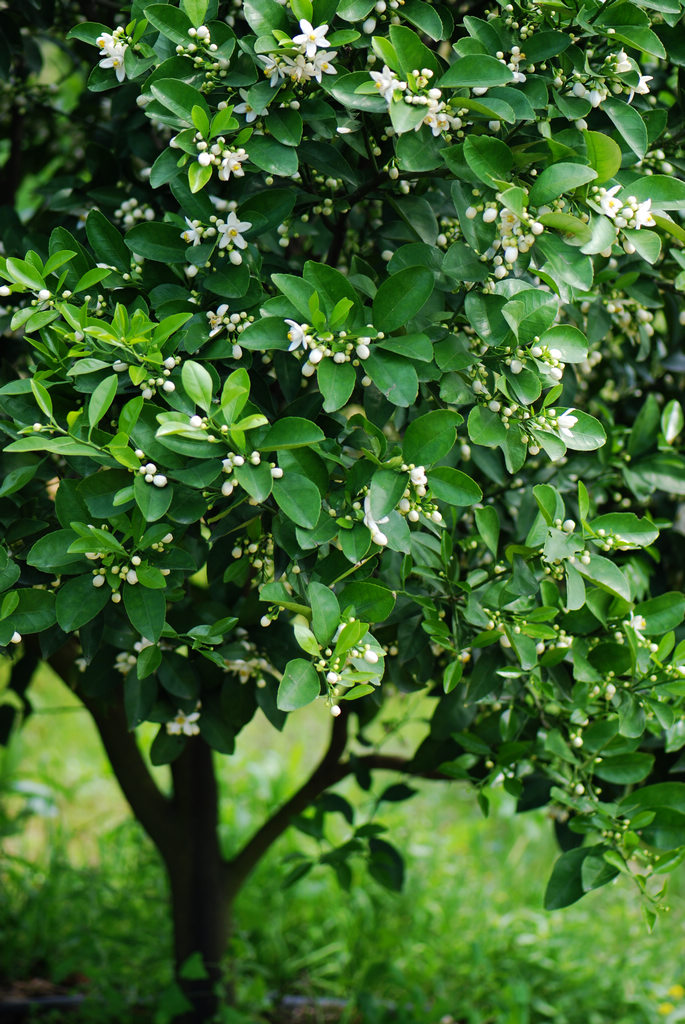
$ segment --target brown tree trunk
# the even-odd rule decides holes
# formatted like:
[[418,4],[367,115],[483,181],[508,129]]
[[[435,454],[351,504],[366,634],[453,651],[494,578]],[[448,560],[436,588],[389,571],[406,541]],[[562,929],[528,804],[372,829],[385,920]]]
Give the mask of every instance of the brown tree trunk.
[[[171,848],[162,851],[170,882],[174,937],[174,956],[179,983],[193,1009],[179,1019],[184,1024],[205,1024],[213,1019],[219,1005],[232,999],[231,987],[224,977],[225,959],[230,935],[231,907],[228,867],[221,854],[218,835],[218,794],[212,751],[200,738],[190,740],[181,756],[171,765],[174,788],[173,813],[177,827],[176,841]],[[183,978],[180,972],[183,966],[195,954],[199,954],[206,973],[205,978]]]

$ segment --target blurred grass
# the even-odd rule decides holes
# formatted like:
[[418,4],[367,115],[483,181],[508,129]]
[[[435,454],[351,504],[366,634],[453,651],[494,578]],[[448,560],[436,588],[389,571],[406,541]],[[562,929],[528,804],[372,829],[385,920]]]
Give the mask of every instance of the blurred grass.
[[[302,849],[316,855],[315,841],[290,830],[261,864],[237,901],[234,946],[240,997],[255,1021],[272,992],[349,998],[359,1007],[366,1024],[384,1021],[436,1023],[443,1017],[475,1024],[668,1024],[685,1019],[685,999],[677,986],[685,983],[685,880],[682,869],[670,885],[670,910],[649,935],[643,922],[638,893],[624,881],[590,894],[577,905],[552,914],[542,911],[543,890],[557,852],[545,812],[514,816],[511,799],[498,794],[489,819],[482,819],[472,792],[461,785],[418,782],[419,794],[405,804],[383,804],[380,820],[390,825],[389,838],[403,851],[408,869],[403,893],[387,894],[357,863],[349,893],[341,890],[330,868],[318,867],[289,890],[281,884],[289,869],[288,855]],[[166,887],[154,849],[129,814],[87,714],[64,687],[46,672],[32,691],[36,712],[0,758],[0,824],[5,834],[0,872],[0,980],[40,973],[60,982],[77,972],[89,977],[96,1000],[81,1019],[126,1021],[129,1008],[168,989],[170,979]],[[258,719],[244,731],[235,757],[222,759],[222,838],[227,852],[236,847],[274,806],[286,798],[321,752],[329,724],[317,707],[291,717],[282,735]],[[389,775],[364,794],[349,779],[341,791],[355,804],[359,821],[372,814]],[[332,839],[343,841],[349,826],[336,814]],[[167,769],[157,770],[160,785],[167,785]],[[155,728],[142,736],[149,745]]]

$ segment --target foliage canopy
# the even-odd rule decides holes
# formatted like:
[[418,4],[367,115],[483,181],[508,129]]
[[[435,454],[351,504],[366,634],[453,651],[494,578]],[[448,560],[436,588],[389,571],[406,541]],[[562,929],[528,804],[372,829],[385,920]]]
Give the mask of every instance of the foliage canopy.
[[[73,684],[91,708],[122,698],[129,730],[146,720],[159,724],[152,762],[172,763],[201,743],[230,756],[239,730],[260,710],[276,728],[311,701],[332,712],[339,760],[353,724],[357,745],[326,784],[351,771],[365,787],[373,767],[472,781],[485,808],[489,786],[502,784],[525,808],[550,802],[565,847],[548,887],[548,907],[560,907],[625,871],[641,883],[679,863],[685,851],[685,785],[672,777],[685,738],[681,496],[685,494],[681,404],[685,210],[680,0],[529,0],[459,15],[455,5],[409,0],[268,0],[135,3],[120,25],[81,21],[69,34],[74,53],[96,65],[68,113],[80,147],[68,153],[48,130],[54,175],[21,224],[5,210],[5,255],[0,263],[7,332],[1,391],[3,451],[0,637],[19,669],[32,650],[53,661],[72,649],[78,671]],[[423,689],[435,700],[430,730],[409,762],[364,752],[364,733],[388,693]],[[392,847],[373,830],[357,831],[332,862],[345,883],[347,854],[364,848],[374,876],[396,887],[402,871]],[[14,74],[27,56],[22,12],[12,12],[5,59]],[[48,42],[22,88],[39,91]],[[25,678],[16,674],[7,707],[20,706]],[[349,809],[339,799],[319,807],[323,813]]]

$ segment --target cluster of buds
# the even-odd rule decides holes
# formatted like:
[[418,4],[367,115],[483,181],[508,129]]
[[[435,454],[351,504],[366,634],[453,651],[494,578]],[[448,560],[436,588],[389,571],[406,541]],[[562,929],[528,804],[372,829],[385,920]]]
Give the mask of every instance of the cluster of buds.
[[443,523],[443,518],[437,506],[427,498],[428,481],[424,465],[402,464],[401,471],[408,473],[409,477],[408,485],[396,509],[412,523],[418,522],[421,512],[435,524]]
[[264,534],[257,540],[244,542],[240,544],[236,544],[231,553],[233,558],[237,560],[246,558],[257,572],[261,581],[274,578],[274,550],[273,539],[270,534]]
[[197,70],[204,69],[208,83],[218,76],[219,80],[226,77],[229,61],[224,57],[218,55],[219,46],[211,40],[211,32],[207,25],[202,25],[196,28],[191,26],[187,33],[190,40],[186,43],[179,43],[176,47],[176,55],[190,59]]
[[[125,563],[116,561],[119,556],[114,553],[93,551],[86,553],[85,557],[91,561],[98,561],[102,563],[100,567],[92,570],[93,586],[98,589],[108,583],[112,590],[112,601],[118,604],[121,600],[120,585],[125,582],[132,586],[138,583],[137,569],[143,564],[143,558],[138,554],[132,554]],[[162,544],[170,543],[173,539],[173,535],[169,533],[162,539]],[[159,571],[165,576],[169,575],[171,570],[163,568]],[[159,550],[163,550],[163,546],[155,545]]]
[[[138,470],[138,474],[144,477],[145,482],[159,488],[165,487],[168,482],[166,475],[158,472],[158,467],[151,461],[140,466]],[[139,448],[134,452],[138,458],[144,458],[144,453]]]
[[[528,253],[538,236],[543,233],[545,227],[526,210],[522,211],[520,216],[511,210],[500,205],[498,201],[488,201],[469,206],[464,213],[467,219],[473,220],[480,214],[484,223],[495,225],[497,234],[481,258],[485,262],[492,262],[494,269],[493,274],[496,279],[504,279],[513,268],[520,255]],[[474,195],[479,196],[479,190],[474,190]],[[496,200],[500,198],[498,193]]]
[[232,652],[230,657],[226,657],[224,663],[224,672],[237,674],[240,683],[244,685],[254,678],[256,686],[261,689],[266,686],[266,673],[270,674],[280,680],[281,674],[269,661],[260,655],[255,644],[243,639],[241,646],[244,652],[245,657],[235,657]]
[[[540,430],[556,433],[562,441],[573,441],[573,429],[578,421],[578,417],[573,415],[574,409],[569,409],[561,413],[554,408],[544,409],[534,417],[530,418],[529,425]],[[529,445],[529,454],[537,454],[537,446]]]
[[[336,654],[333,648],[327,647],[321,650],[321,656],[313,665],[324,677],[327,694],[327,702],[334,717],[340,716],[341,711],[338,701],[346,689],[358,684],[361,678],[366,682],[378,685],[383,674],[385,650],[375,640],[368,631],[365,636],[352,647]],[[342,631],[348,623],[342,621],[330,643],[335,644]],[[354,617],[350,617],[349,624],[356,621]]]
[[[535,69],[534,65],[526,65],[526,55],[519,46],[515,45],[511,48],[509,57],[502,51],[497,51],[495,57],[511,71],[513,75],[513,79],[516,84],[521,84],[526,82],[526,74],[521,69],[521,65],[524,65],[529,73],[533,73]],[[481,95],[488,90],[474,87],[473,91],[474,95]]]
[[122,201],[113,214],[114,219],[120,222],[125,229],[129,229],[141,221],[152,221],[155,217],[155,211],[149,204],[141,203],[134,196]]
[[444,216],[439,219],[440,234],[439,232],[436,241],[437,246],[444,249],[448,248],[448,246],[461,237],[461,230],[458,218]]
[[133,646],[133,652],[123,651],[119,652],[116,657],[114,667],[120,673],[125,676],[137,665],[137,656],[146,648],[153,646],[152,642],[143,637],[140,640],[135,642]]
[[[219,180],[228,181],[232,175],[236,178],[242,177],[246,174],[242,165],[249,160],[249,155],[243,147],[232,149],[224,136],[219,136],[211,142],[206,141],[201,132],[196,132],[193,139],[197,153],[197,160],[201,167],[211,166],[217,169]],[[174,140],[170,144],[174,149]]]
[[[628,195],[625,199],[617,194],[623,187],[618,184],[608,189],[603,186],[594,186],[591,191],[595,202],[603,214],[612,219],[617,227],[638,230],[644,227],[655,227],[656,223],[651,211],[651,197],[639,203],[635,196]],[[626,251],[630,253],[636,250],[631,246]]]
[[[397,11],[405,4],[405,0],[377,0],[368,16],[362,25],[363,32],[368,35],[372,35],[375,31],[379,22],[394,25],[400,23]],[[372,63],[376,55],[370,52],[368,57],[369,63]]]
[[[567,95],[582,99],[586,99],[593,108],[599,108],[601,104],[610,94],[609,88],[600,81],[596,80],[585,74],[578,72],[574,72],[572,76],[566,80],[566,84],[568,87],[568,91]],[[555,86],[557,81],[555,78]]]
[[235,339],[251,324],[255,321],[255,317],[243,311],[230,313],[228,304],[223,303],[214,311],[207,311],[206,315],[210,329],[209,338],[217,336],[222,330],[226,329],[232,342],[232,355],[234,359],[240,359],[244,352]]
[[[302,371],[303,376],[310,377],[315,373],[317,365],[325,358],[329,358],[338,364],[350,362],[355,366],[369,357],[372,338],[368,336],[354,336],[343,330],[336,333],[326,332],[319,334],[312,333],[312,328],[306,323],[301,324],[286,318],[285,323],[288,328],[287,337],[290,343],[287,351],[295,353],[298,358],[307,357],[303,364]],[[377,332],[376,338],[382,340],[385,336],[383,332]]]
[[[161,364],[161,375],[145,377],[137,383],[141,390],[142,397],[147,400],[152,398],[159,389],[168,394],[175,392],[175,383],[169,379],[173,370],[181,363],[181,356],[167,356]],[[123,360],[117,360],[112,364],[112,368],[115,373],[122,373],[129,370],[129,364]],[[148,366],[147,369],[156,372],[158,368]]]
[[[221,494],[225,497],[230,497],[235,489],[239,482],[233,474],[234,469],[246,465],[257,466],[261,464],[261,453],[255,450],[247,456],[231,453],[222,460],[222,472],[228,476],[221,486]],[[284,475],[283,470],[274,463],[268,463],[272,479],[281,479]],[[194,416],[191,420],[191,425],[197,425],[192,421],[200,418]]]
[[407,76],[407,82],[399,80],[398,75],[385,64],[380,72],[369,71],[379,93],[388,105],[400,97],[408,105],[426,107],[425,117],[415,127],[416,132],[424,125],[430,128],[434,138],[462,129],[462,120],[453,111],[452,107],[442,99],[442,90],[429,84],[435,73],[429,68],[415,69]]

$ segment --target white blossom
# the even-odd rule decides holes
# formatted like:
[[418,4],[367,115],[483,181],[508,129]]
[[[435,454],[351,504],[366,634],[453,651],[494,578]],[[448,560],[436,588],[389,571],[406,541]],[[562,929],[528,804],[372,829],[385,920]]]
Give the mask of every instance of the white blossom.
[[290,319],[286,319],[285,322],[290,328],[287,335],[290,342],[288,351],[293,351],[301,346],[306,349],[306,325],[301,325]]
[[370,498],[370,494],[367,494],[364,500],[364,516],[363,520],[364,524],[369,530],[371,534],[371,541],[381,546],[386,546],[388,543],[388,537],[378,528],[389,521],[389,517],[386,516],[377,521],[373,517],[371,511]]
[[185,217],[185,221],[188,226],[186,230],[181,233],[181,237],[187,244],[196,246],[202,243],[202,233],[199,222],[190,220],[188,217]]
[[620,199],[616,198],[616,194],[622,186],[616,185],[609,189],[604,191],[599,200],[599,204],[603,213],[613,219],[619,214],[623,207],[623,203]]
[[396,90],[403,91],[406,89],[406,82],[399,81],[397,75],[385,64],[381,72],[369,72],[371,78],[373,79],[380,94],[385,101],[390,104]]
[[233,211],[228,214],[226,220],[217,220],[216,225],[217,231],[220,236],[219,245],[220,250],[230,245],[235,246],[240,249],[246,249],[247,243],[243,237],[242,232],[247,231],[251,228],[253,222],[242,222]]
[[246,123],[252,123],[260,116],[264,115],[266,111],[266,107],[262,105],[261,109],[257,110],[248,102],[248,92],[242,89],[238,91],[244,101],[233,108],[234,113],[244,114]]
[[224,152],[218,174],[219,180],[228,181],[232,173],[236,177],[242,177],[245,173],[241,164],[249,159],[247,152],[242,148],[235,151],[228,150]]
[[319,48],[326,48],[330,45],[325,37],[329,27],[326,23],[316,28],[306,19],[300,19],[299,25],[302,32],[292,38],[293,43],[304,48],[305,55],[309,58],[313,58]]
[[572,440],[573,436],[572,429],[578,421],[578,418],[572,414],[575,409],[570,409],[557,418],[557,427],[562,438]]
[[99,66],[106,69],[111,68],[115,70],[116,76],[119,82],[123,81],[125,77],[124,57],[129,44],[122,41],[120,31],[118,34],[116,30],[114,34],[104,33],[95,41],[100,48],[100,53],[103,58],[99,63]]
[[168,735],[182,735],[191,736],[199,734],[200,729],[197,723],[201,713],[197,710],[189,714],[179,710],[174,718],[166,723],[166,730]]

